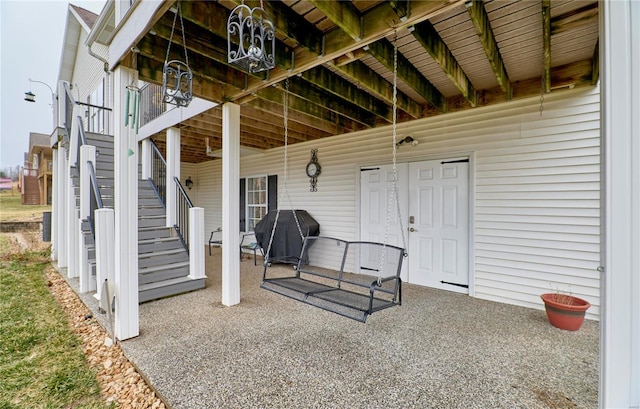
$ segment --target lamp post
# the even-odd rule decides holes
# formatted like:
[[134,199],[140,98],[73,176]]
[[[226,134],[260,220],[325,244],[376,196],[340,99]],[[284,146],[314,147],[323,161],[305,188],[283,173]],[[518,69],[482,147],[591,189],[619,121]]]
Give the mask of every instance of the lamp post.
[[[48,87],[51,92],[52,101],[51,104],[52,109],[54,104],[55,98],[55,94],[51,86],[50,86],[46,83],[41,81],[33,80],[29,78],[30,79],[28,79],[30,83],[37,83],[42,84]],[[25,92],[25,96],[24,100],[30,102],[36,102],[35,99],[35,94],[31,92],[31,90],[27,92]]]

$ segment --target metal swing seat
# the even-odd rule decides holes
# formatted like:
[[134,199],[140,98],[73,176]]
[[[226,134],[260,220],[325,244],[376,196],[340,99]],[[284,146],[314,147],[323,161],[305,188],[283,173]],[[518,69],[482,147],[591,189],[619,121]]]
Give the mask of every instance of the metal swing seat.
[[[294,209],[293,213],[302,243],[302,252],[295,256],[295,263],[294,270],[271,266],[281,260],[269,258],[273,239],[278,223],[279,207],[273,226],[265,257],[264,268],[261,288],[266,289],[291,298],[364,323],[368,316],[376,312],[402,303],[402,281],[400,277],[406,245],[405,234],[399,207],[396,187],[397,175],[396,163],[397,59],[397,44],[394,49],[393,114],[393,195],[389,195],[384,242],[350,241],[321,236],[304,236]],[[394,200],[400,223],[400,229],[404,248],[387,244],[387,240],[392,208]],[[287,124],[288,112],[288,94],[284,98],[284,122],[285,134],[284,157],[284,185],[281,192],[289,196],[286,186],[287,176],[288,146]],[[288,81],[285,81],[285,93],[288,93]]]
[[[359,241],[347,241],[335,238],[320,236],[308,236],[303,239],[302,250],[293,269],[274,266],[279,260],[266,258],[260,287],[288,297],[361,322],[366,322],[367,317],[373,313],[402,303],[402,284],[400,276],[405,249],[383,243]],[[381,257],[384,261],[381,267]]]

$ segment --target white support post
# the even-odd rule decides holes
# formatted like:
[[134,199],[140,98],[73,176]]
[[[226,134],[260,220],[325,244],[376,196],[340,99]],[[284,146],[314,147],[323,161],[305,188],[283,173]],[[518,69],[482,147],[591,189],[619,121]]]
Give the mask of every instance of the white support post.
[[71,167],[70,164],[67,168],[67,211],[67,234],[68,246],[67,251],[68,255],[67,276],[70,278],[78,277],[78,266],[79,262],[78,257],[78,224],[79,210],[76,203],[75,190],[71,176]]
[[57,233],[57,248],[58,262],[57,264],[59,268],[66,268],[68,265],[68,246],[67,217],[68,213],[67,208],[67,198],[68,176],[66,153],[64,147],[58,147],[58,167],[56,170],[58,183],[56,187],[58,199],[57,204],[57,214],[56,214],[58,230]]
[[603,217],[604,233],[601,241],[604,270],[601,281],[601,299],[603,303],[601,312],[600,375],[599,404],[601,408],[640,408],[640,296],[640,194],[640,107],[640,2],[634,0],[600,1],[601,52],[602,116],[603,153],[602,157],[603,193]]
[[91,274],[88,262],[88,251],[84,243],[84,238],[82,230],[82,221],[90,219],[90,203],[92,194],[89,168],[89,162],[95,169],[96,147],[89,145],[83,145],[80,149],[80,160],[78,165],[81,169],[79,185],[80,189],[80,210],[78,232],[78,243],[79,264],[78,268],[79,274],[79,286],[82,293],[95,290],[91,278]]
[[223,242],[222,251],[222,303],[227,306],[231,306],[240,303],[240,276],[239,243],[239,198],[240,154],[240,106],[232,103],[225,103],[222,108],[222,144],[223,148],[222,167],[223,190],[222,195]]
[[60,210],[58,206],[59,194],[57,190],[59,183],[58,179],[59,175],[58,170],[58,154],[60,149],[56,148],[52,150],[52,187],[51,230],[51,261],[57,261],[58,257],[57,249],[58,247],[58,219],[57,215]]
[[176,223],[177,208],[176,185],[174,177],[180,179],[180,130],[176,128],[169,128],[166,132],[166,160],[167,164],[166,175],[166,227],[173,227]]
[[96,232],[95,239],[96,263],[96,277],[97,291],[95,296],[99,301],[101,298],[102,284],[106,278],[110,283],[114,283],[115,271],[115,253],[114,249],[115,239],[115,222],[114,224],[115,213],[113,209],[103,208],[95,211],[95,228]]
[[79,292],[83,293],[95,290],[95,287],[92,287],[90,270],[88,260],[88,250],[84,244],[83,239],[84,239],[82,229],[82,221],[78,225],[78,237],[80,238],[77,243],[78,247],[77,251],[79,259]]
[[205,271],[205,237],[204,226],[205,222],[204,215],[204,209],[200,207],[194,207],[189,210],[189,240],[190,278],[195,279],[206,278]]
[[113,109],[114,119],[114,154],[115,184],[114,188],[115,218],[115,274],[114,278],[115,312],[115,338],[122,340],[139,336],[138,251],[138,146],[136,134],[130,127],[125,126],[125,110],[127,99],[126,87],[136,81],[136,72],[120,66],[113,71],[114,97]]
[[147,139],[142,140],[141,144],[142,146],[141,158],[142,162],[142,179],[145,180],[149,179],[151,177],[152,161],[152,150],[151,141],[148,137]]
[[96,147],[89,145],[83,145],[80,149],[80,160],[79,167],[81,168],[79,185],[80,189],[80,219],[85,220],[90,216],[90,197],[93,193],[91,192],[89,168],[88,162],[90,162],[95,170]]

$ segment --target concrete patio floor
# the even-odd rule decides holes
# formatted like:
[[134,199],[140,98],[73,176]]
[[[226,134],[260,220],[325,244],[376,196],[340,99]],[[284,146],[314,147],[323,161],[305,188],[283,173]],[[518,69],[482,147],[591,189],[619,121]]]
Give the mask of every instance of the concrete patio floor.
[[[140,336],[120,343],[126,354],[172,409],[238,408],[595,408],[598,404],[599,348],[599,324],[588,320],[578,332],[568,332],[551,327],[543,311],[476,299],[463,295],[406,284],[403,288],[403,305],[375,313],[363,324],[261,289],[262,267],[246,259],[241,264],[241,304],[231,307],[221,305],[221,252],[217,248],[212,256],[206,256],[207,284],[204,290],[142,304],[140,308]],[[84,293],[81,298],[93,310],[98,309],[94,298]]]

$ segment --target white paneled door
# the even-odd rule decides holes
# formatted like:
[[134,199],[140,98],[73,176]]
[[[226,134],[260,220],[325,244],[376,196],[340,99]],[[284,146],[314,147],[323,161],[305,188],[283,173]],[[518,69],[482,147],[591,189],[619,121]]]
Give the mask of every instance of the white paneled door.
[[[469,275],[468,264],[469,256],[468,220],[469,192],[468,159],[441,160],[397,164],[398,176],[397,189],[409,257],[404,261],[402,277],[406,282],[463,293],[468,293]],[[394,201],[390,213],[388,197],[392,194],[393,169],[391,165],[362,168],[361,175],[361,240],[384,241],[387,213],[390,214],[387,243],[403,247],[397,208]]]
[[[393,192],[393,168],[391,164],[371,167],[361,168],[361,176],[360,180],[361,188],[361,205],[360,210],[361,216],[361,232],[360,236],[362,241],[385,242],[385,229],[387,225],[387,213],[389,218],[386,243],[400,247],[403,247],[402,233],[398,213],[398,207]],[[408,163],[397,164],[397,188],[400,212],[403,218],[403,226],[406,231],[407,225],[406,221],[408,209],[407,195],[408,189]],[[407,259],[404,258],[401,276],[403,281],[407,281]],[[391,207],[389,201],[390,197],[392,199]],[[405,241],[407,235],[405,231]]]
[[468,265],[469,256],[468,243],[468,205],[469,200],[468,187],[468,160],[429,161],[410,163],[409,168],[409,221],[408,225],[409,235],[409,282],[452,291],[468,293],[469,276]]

